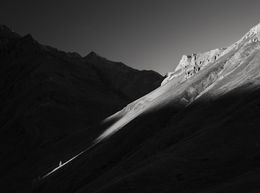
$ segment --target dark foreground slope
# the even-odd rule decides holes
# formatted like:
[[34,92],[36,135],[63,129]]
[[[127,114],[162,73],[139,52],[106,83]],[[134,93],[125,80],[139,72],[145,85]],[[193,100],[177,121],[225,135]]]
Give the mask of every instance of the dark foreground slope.
[[[51,47],[41,45],[29,35],[21,36],[13,32],[5,26],[0,26],[0,145],[0,176],[1,192],[29,192],[35,179],[42,175],[57,165],[62,161],[66,160],[83,149],[103,128],[95,127],[102,120],[123,107],[130,102],[140,97],[159,86],[162,80],[162,76],[154,72],[148,73],[136,70],[121,64],[124,68],[125,75],[131,74],[131,77],[138,79],[146,77],[149,81],[145,84],[132,82],[130,78],[123,81],[129,86],[128,92],[124,92],[124,85],[120,85],[116,87],[111,86],[114,81],[108,76],[104,79],[103,74],[98,73],[92,63],[75,53],[66,53]],[[96,64],[102,66],[111,65],[111,72],[116,71],[118,63],[105,60],[106,61],[98,60]],[[110,85],[106,84],[109,80]],[[118,74],[122,73],[118,70]],[[133,87],[137,87],[136,91]]]
[[103,123],[113,122],[99,138],[99,143],[93,148],[86,152],[69,164],[46,178],[37,182],[33,192],[37,193],[58,192],[83,193],[116,193],[154,192],[203,193],[255,193],[260,192],[260,118],[260,24],[250,30],[243,38],[226,49],[221,50],[218,56],[210,55],[213,59],[206,58],[209,62],[194,63],[189,61],[180,67],[177,72],[171,73],[163,85],[154,91],[131,103],[120,111],[106,119]]
[[200,101],[177,113],[164,109],[151,114],[147,114],[132,122],[111,138],[85,154],[62,170],[37,184],[36,192],[75,192],[79,193],[98,192],[148,192],[209,192],[238,193],[259,192],[260,160],[259,131],[260,123],[259,119],[260,89],[241,92],[237,90],[216,100],[207,101]]

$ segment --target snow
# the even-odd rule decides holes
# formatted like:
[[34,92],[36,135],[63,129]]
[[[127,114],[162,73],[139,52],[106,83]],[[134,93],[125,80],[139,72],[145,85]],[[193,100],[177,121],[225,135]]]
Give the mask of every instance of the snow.
[[[93,142],[90,146],[73,157],[65,162],[60,164],[52,170],[43,176],[42,179],[47,177],[59,170],[74,160],[84,153],[91,149],[104,140],[107,139],[117,132],[130,122],[140,115],[149,111],[155,108],[161,108],[169,103],[167,102],[175,99],[188,89],[191,88],[192,82],[187,81],[181,84],[175,80],[176,78],[174,73],[169,73],[170,79],[168,76],[168,82],[153,91],[131,103],[125,107],[125,108],[104,120],[103,123],[104,123],[110,120],[115,120],[114,124],[109,127],[99,136]],[[241,44],[245,39],[259,34],[260,30],[260,23],[254,27],[241,39],[226,49],[216,49],[205,53],[207,54],[206,59],[217,56],[220,58],[231,51],[235,51],[239,44]],[[223,77],[222,70],[216,75],[216,79],[195,97],[198,98],[213,87],[214,87],[216,82],[221,81],[230,74],[226,73]],[[207,72],[211,72],[210,70],[214,71],[215,64],[219,66],[218,62],[214,62],[206,68],[204,72],[198,73],[199,75],[194,77],[194,81],[201,82],[206,78]],[[234,63],[238,62],[237,57],[235,61],[230,61]],[[243,54],[240,57],[240,54],[237,54],[240,59]],[[190,101],[187,101],[188,106]],[[224,65],[222,61],[221,65]],[[236,54],[235,55],[232,57],[236,57]],[[234,66],[234,70],[236,69]]]

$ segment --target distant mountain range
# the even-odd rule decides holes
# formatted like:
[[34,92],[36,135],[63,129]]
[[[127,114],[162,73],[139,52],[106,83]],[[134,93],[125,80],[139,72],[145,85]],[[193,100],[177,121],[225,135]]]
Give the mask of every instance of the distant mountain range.
[[202,53],[194,53],[190,55],[184,55],[174,71],[168,73],[165,78],[153,71],[138,71],[118,62],[112,62],[92,52],[84,58],[75,53],[66,53],[48,46],[41,45],[29,35],[21,37],[4,26],[0,27],[0,66],[1,80],[0,85],[1,109],[0,113],[1,149],[0,181],[4,192],[65,193],[149,193],[153,192],[160,193],[172,192],[181,193],[237,193],[260,192],[260,55],[260,23],[250,30],[239,40],[227,48],[221,48]]

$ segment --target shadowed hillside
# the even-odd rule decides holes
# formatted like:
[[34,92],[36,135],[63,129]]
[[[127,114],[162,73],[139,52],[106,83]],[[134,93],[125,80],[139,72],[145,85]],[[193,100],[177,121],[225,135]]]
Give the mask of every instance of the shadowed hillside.
[[183,57],[175,71],[168,74],[161,87],[134,101],[121,110],[105,119],[102,126],[107,129],[95,140],[96,144],[71,162],[45,178],[39,181],[33,192],[37,193],[58,192],[96,193],[119,192],[181,192],[211,193],[222,192],[239,192],[243,193],[259,191],[259,171],[260,163],[259,128],[260,80],[259,72],[260,66],[260,25],[256,25],[238,41],[227,48],[214,50],[204,53]]
[[101,193],[116,192],[133,193],[137,192],[148,193],[154,192],[203,193],[238,193],[259,192],[260,150],[259,116],[260,100],[260,23],[250,30],[238,41],[226,48],[217,49],[202,53],[194,53],[190,55],[184,55],[174,71],[168,73],[164,80],[161,76],[154,72],[131,69],[122,63],[109,61],[93,52],[83,58],[75,53],[66,53],[38,43],[29,35],[22,37],[9,31],[4,27],[2,50],[1,76],[3,81],[1,85],[1,140],[3,144],[1,148],[1,184],[7,192],[58,193]]
[[[110,65],[106,67],[111,69],[111,73],[117,70],[119,65],[124,67],[124,76],[132,77],[124,80],[124,85],[113,86],[115,80],[110,78],[108,70],[106,76],[98,72],[92,63],[86,59],[75,53],[67,53],[48,46],[42,45],[35,40],[31,35],[21,36],[14,32],[5,26],[0,26],[0,78],[0,134],[1,141],[0,154],[0,181],[3,189],[7,192],[28,192],[31,188],[32,182],[44,173],[58,165],[60,160],[63,162],[86,147],[98,133],[102,131],[102,128],[97,127],[100,121],[122,108],[127,104],[149,92],[159,86],[162,80],[162,76],[155,72],[148,73],[136,70],[119,63],[106,60],[97,61],[95,65]],[[131,78],[141,81],[145,76],[150,82],[137,84],[137,82],[132,82]],[[124,91],[127,84],[127,92]],[[120,69],[117,74],[121,74]]]

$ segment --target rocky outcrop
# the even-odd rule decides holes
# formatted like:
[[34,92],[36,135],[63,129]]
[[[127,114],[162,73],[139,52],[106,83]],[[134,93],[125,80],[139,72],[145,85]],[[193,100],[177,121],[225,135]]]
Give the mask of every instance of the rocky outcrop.
[[202,68],[210,63],[214,62],[218,59],[221,54],[225,49],[225,48],[221,49],[217,49],[213,50],[203,53],[199,53],[197,54],[195,53],[191,55],[186,55],[182,56],[182,58],[179,63],[175,70],[184,69],[198,68]]
[[182,76],[181,81],[184,81],[188,79],[208,65],[215,62],[217,59],[231,51],[233,49],[238,48],[239,45],[244,41],[249,39],[249,43],[251,43],[259,41],[260,37],[260,24],[258,24],[251,29],[238,41],[233,44],[227,48],[215,49],[207,52],[201,53],[195,53],[191,55],[183,55],[179,63],[173,72],[171,72],[167,73],[166,78],[162,81],[161,85],[165,84],[171,80],[177,77]]
[[221,48],[223,49],[217,49],[213,50],[203,53],[194,53],[191,55],[183,55],[181,59],[174,72],[169,72],[166,77],[161,84],[162,85],[166,84],[167,82],[171,80],[177,76],[183,75],[183,81],[191,77],[206,66],[211,63],[215,62],[221,55],[225,49],[226,48]]

